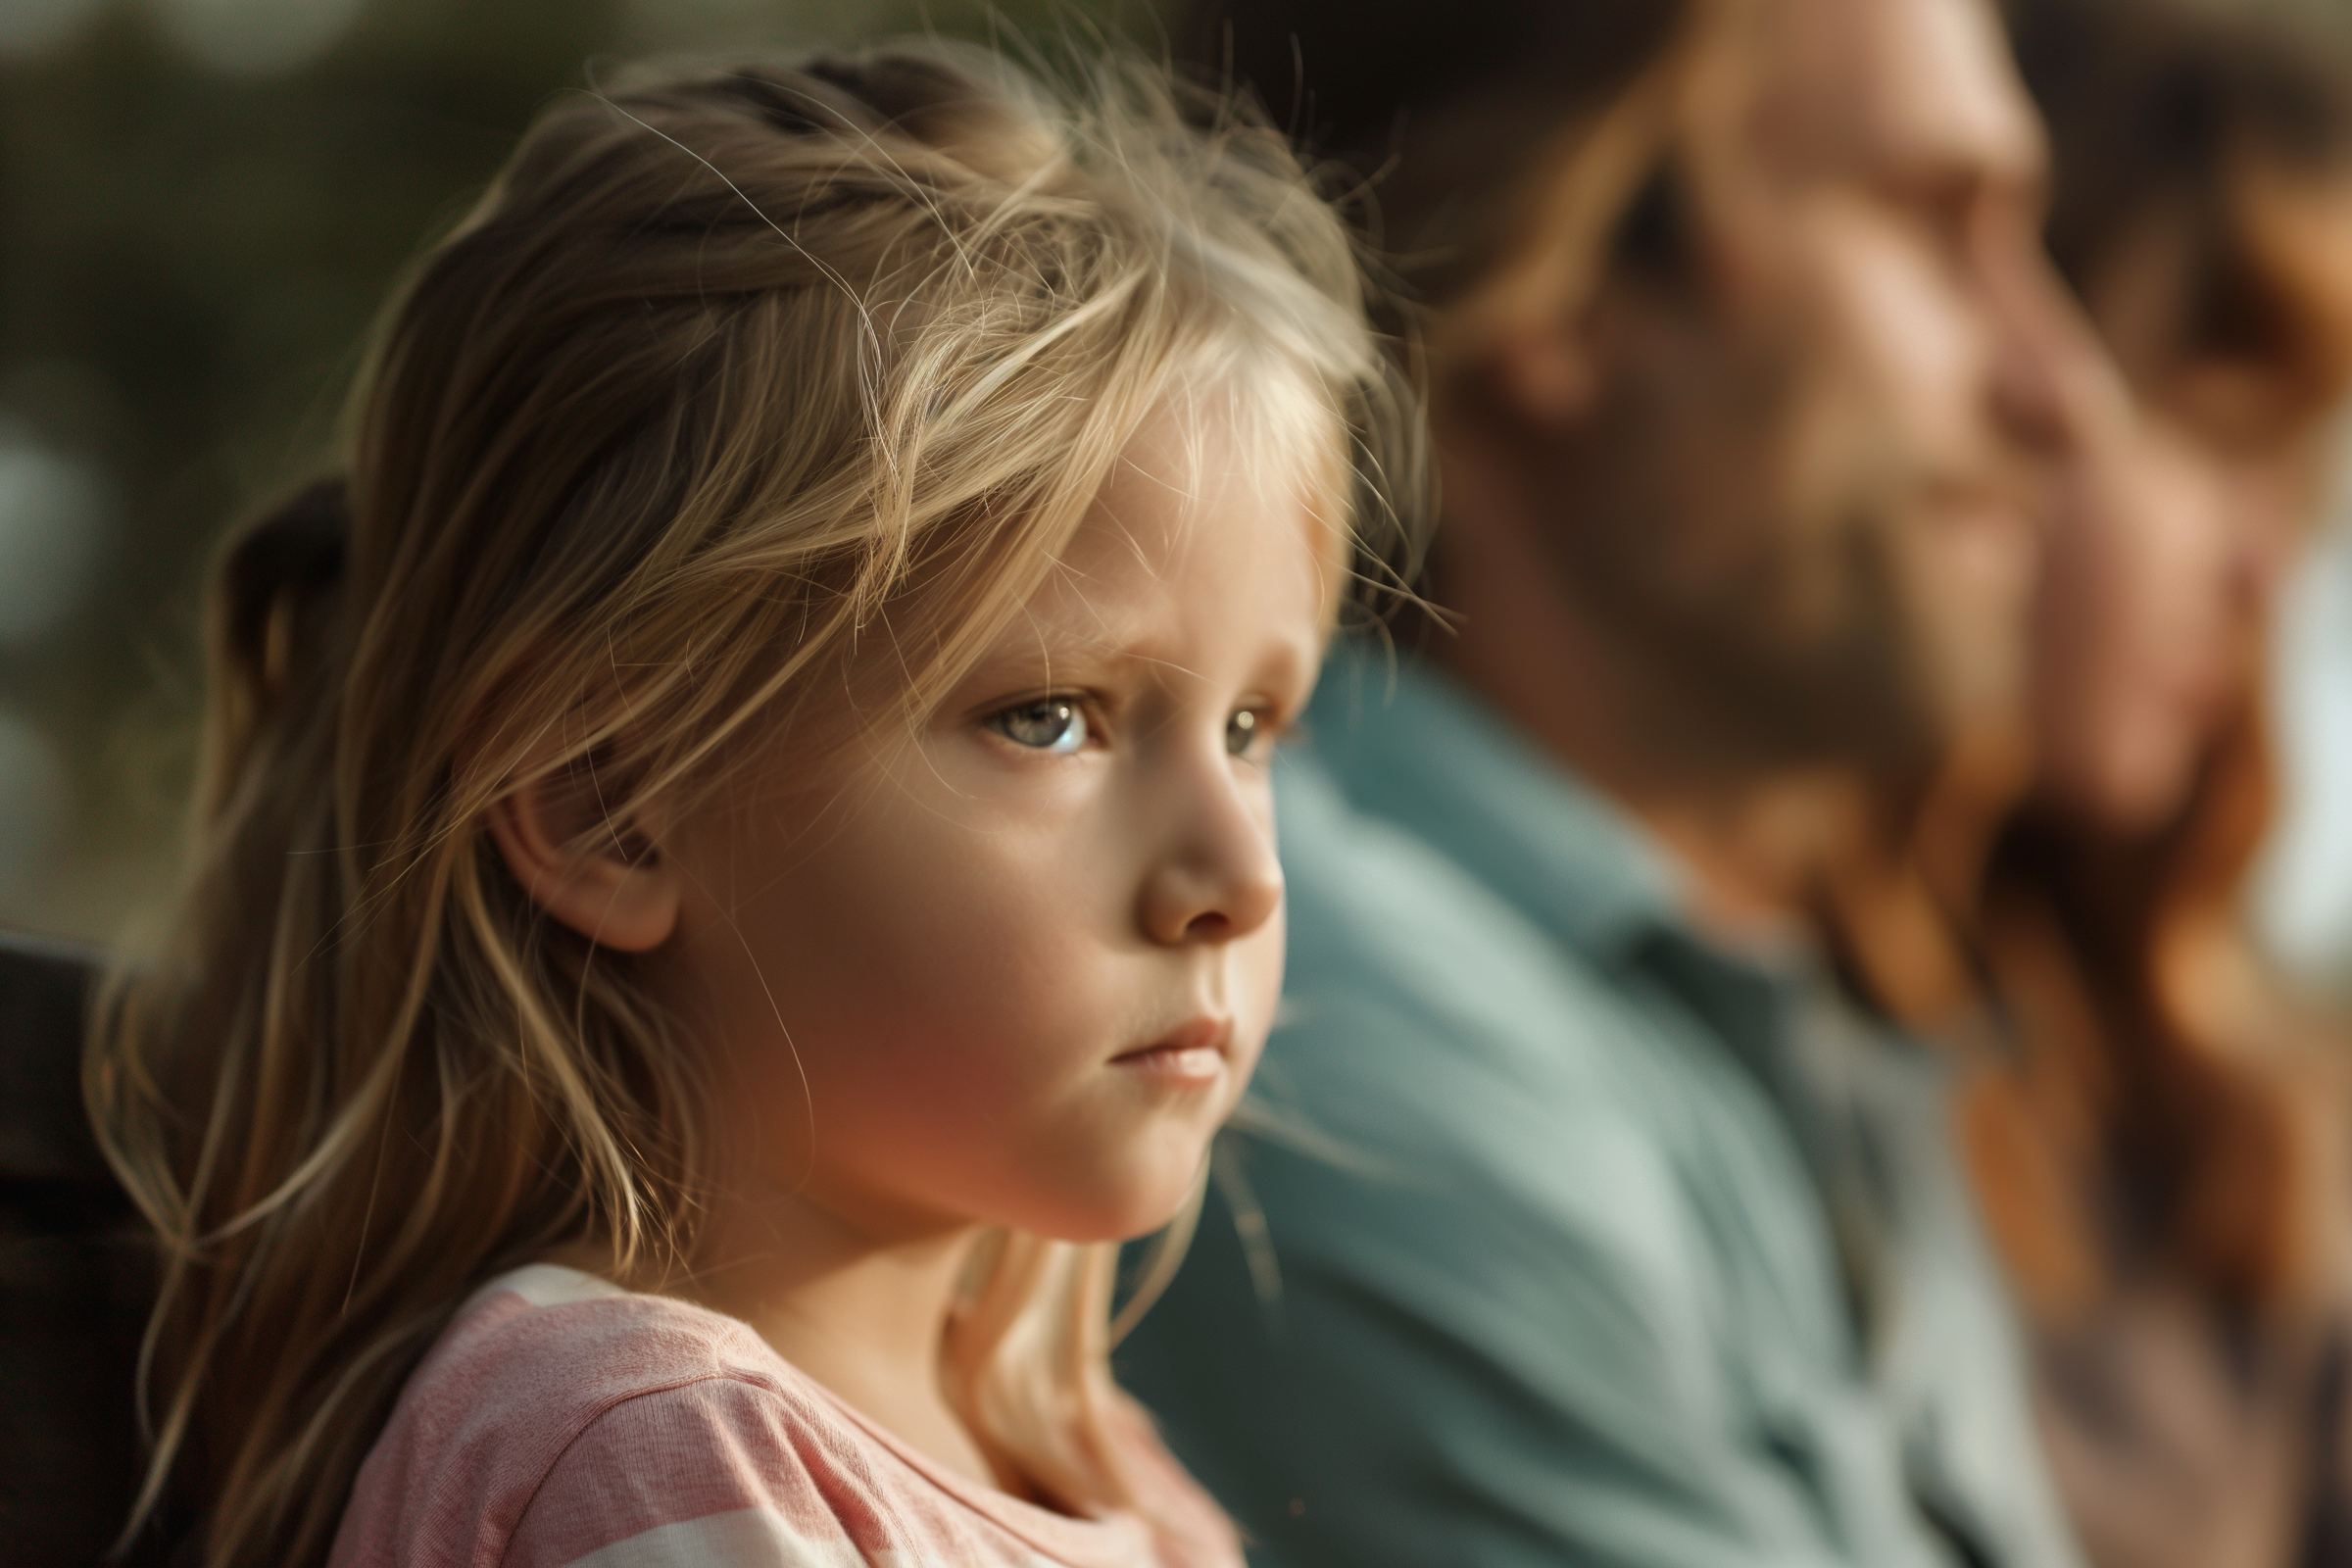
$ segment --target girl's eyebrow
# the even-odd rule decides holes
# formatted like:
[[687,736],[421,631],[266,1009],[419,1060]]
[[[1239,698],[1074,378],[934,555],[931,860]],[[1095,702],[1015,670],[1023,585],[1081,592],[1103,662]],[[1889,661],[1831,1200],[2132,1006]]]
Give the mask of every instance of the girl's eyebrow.
[[1028,609],[975,664],[975,671],[1022,664],[1115,661],[1140,657],[1139,649],[1151,636],[1147,615],[1131,611],[1105,612],[1102,606],[1086,601],[1080,613],[1043,613]]

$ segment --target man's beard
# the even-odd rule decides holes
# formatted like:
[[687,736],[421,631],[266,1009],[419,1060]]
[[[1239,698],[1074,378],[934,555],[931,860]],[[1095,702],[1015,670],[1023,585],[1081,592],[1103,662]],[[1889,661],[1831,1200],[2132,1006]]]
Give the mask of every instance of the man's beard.
[[1715,730],[1701,744],[1766,765],[1855,765],[1874,772],[1903,770],[1933,760],[1955,721],[1903,555],[1903,531],[1921,526],[1892,497],[1850,500],[1828,527],[1759,514],[1746,537],[1754,543],[1695,581],[1676,581],[1659,568],[1658,533],[1615,519],[1607,526],[1555,532],[1554,564],[1569,576],[1568,591],[1599,614],[1687,699],[1685,710]]

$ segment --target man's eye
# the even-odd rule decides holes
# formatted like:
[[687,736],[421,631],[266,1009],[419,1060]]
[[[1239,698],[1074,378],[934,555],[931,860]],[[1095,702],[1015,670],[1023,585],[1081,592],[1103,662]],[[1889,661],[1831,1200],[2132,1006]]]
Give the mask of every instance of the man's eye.
[[1014,706],[993,715],[986,721],[988,725],[1019,746],[1060,755],[1077,753],[1088,739],[1089,729],[1082,707],[1066,698],[1047,698]]
[[1236,757],[1247,757],[1253,754],[1266,728],[1261,713],[1255,710],[1240,710],[1229,717],[1226,732],[1226,745],[1229,755]]

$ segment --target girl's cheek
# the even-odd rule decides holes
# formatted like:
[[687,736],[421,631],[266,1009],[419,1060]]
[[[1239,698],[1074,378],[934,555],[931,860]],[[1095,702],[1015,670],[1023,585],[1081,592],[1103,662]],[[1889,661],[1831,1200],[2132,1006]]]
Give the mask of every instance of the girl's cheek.
[[1248,994],[1238,1021],[1248,1024],[1246,1029],[1237,1029],[1237,1064],[1245,1074],[1256,1064],[1279,1014],[1286,950],[1286,911],[1278,911],[1264,929],[1248,939],[1248,950],[1241,958]]

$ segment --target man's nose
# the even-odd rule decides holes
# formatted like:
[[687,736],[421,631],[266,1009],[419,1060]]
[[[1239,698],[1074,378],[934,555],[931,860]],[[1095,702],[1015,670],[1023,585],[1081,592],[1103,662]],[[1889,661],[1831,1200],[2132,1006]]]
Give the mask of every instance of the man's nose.
[[1139,914],[1144,930],[1153,942],[1169,946],[1235,941],[1258,930],[1280,910],[1285,887],[1270,823],[1261,822],[1231,761],[1220,749],[1216,757],[1187,763],[1177,784],[1162,797],[1164,839],[1145,878]]

